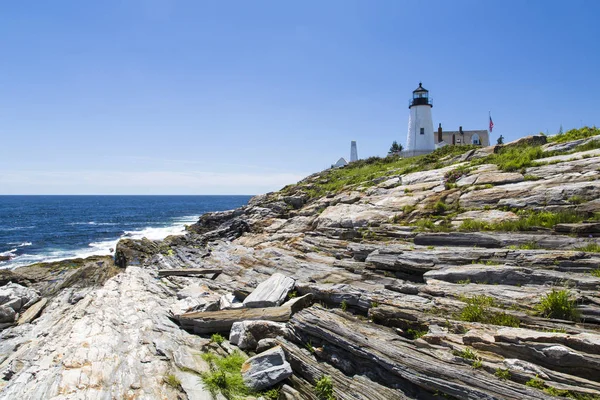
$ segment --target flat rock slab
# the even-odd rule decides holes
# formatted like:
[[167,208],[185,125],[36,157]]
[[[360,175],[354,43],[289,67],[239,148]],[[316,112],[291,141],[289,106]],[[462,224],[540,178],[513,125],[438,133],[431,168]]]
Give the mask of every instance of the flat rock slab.
[[246,360],[242,366],[241,372],[245,383],[248,387],[254,390],[261,390],[271,387],[292,375],[293,371],[290,365],[285,359],[285,355],[280,345],[273,348]]
[[499,185],[511,183],[515,183],[520,182],[524,180],[524,176],[519,173],[499,173],[484,173],[480,174],[475,183],[479,185],[482,184],[488,184]]
[[553,229],[558,232],[575,233],[600,233],[600,223],[573,223],[569,224],[557,224]]
[[235,322],[255,320],[264,320],[278,322],[286,322],[296,312],[310,304],[313,297],[311,293],[301,297],[295,298],[278,307],[260,308],[245,308],[206,312],[196,312],[183,314],[177,317],[180,323],[184,328],[192,329],[196,333],[204,333],[225,332],[230,330]]
[[20,317],[17,323],[19,325],[25,324],[30,322],[37,318],[47,304],[48,300],[47,298],[43,298],[28,308]]
[[270,278],[258,285],[256,289],[251,294],[247,296],[243,303],[245,307],[250,308],[271,307],[280,306],[286,299],[288,293],[294,288],[295,280],[280,273],[275,273]]

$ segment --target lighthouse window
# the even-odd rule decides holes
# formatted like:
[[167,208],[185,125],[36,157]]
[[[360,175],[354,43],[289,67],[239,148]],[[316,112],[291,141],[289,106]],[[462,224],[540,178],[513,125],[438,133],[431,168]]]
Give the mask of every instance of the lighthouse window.
[[420,134],[423,135],[424,135],[424,128],[420,128]]

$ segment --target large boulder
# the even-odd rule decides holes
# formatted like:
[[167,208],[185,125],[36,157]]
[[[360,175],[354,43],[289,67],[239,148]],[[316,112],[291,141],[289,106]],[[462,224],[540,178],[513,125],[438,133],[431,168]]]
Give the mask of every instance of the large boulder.
[[258,320],[254,321],[249,321],[235,322],[232,326],[229,339],[230,343],[236,345],[244,350],[248,349],[252,350],[256,349],[258,342],[263,339],[272,338],[279,336],[284,336],[287,330],[286,325],[287,324],[269,321]]
[[272,307],[281,305],[286,299],[288,292],[294,288],[295,280],[280,273],[275,273],[270,278],[258,285],[256,289],[244,300],[243,305],[249,308],[255,308]]
[[40,298],[39,294],[34,290],[30,288],[14,283],[9,283],[0,289],[0,305],[12,308],[16,313],[27,308],[39,300]]
[[248,359],[243,363],[241,371],[245,383],[251,390],[262,390],[271,387],[292,375],[293,371],[290,365],[286,360],[281,346],[278,346]]

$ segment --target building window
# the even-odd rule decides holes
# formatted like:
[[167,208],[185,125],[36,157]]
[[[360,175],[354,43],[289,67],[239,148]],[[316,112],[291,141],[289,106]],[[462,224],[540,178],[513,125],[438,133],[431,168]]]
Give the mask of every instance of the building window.
[[424,128],[420,128],[420,134],[423,135],[424,135]]
[[481,145],[480,139],[478,134],[474,134],[472,137],[472,144],[477,145]]

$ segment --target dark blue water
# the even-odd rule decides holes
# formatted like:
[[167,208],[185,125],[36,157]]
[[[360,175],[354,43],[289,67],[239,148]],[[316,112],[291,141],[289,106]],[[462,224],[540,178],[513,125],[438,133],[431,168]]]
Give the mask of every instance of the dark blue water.
[[115,247],[118,240],[123,237],[138,238],[161,239],[171,234],[183,233],[184,225],[194,223],[202,213],[232,209],[246,204],[251,196],[0,196],[0,255],[13,257],[10,261],[0,261],[0,268],[13,267],[38,262],[93,255],[110,254],[110,249]]

